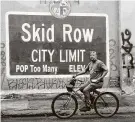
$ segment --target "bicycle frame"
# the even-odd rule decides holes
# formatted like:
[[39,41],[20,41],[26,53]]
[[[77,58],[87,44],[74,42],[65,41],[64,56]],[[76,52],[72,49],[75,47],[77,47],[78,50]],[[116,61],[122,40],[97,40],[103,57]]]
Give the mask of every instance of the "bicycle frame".
[[[74,89],[79,87],[74,87],[72,91],[73,92],[70,92],[71,95],[78,96],[85,104],[85,99],[81,96],[83,95],[81,95],[77,92],[80,91],[79,89],[75,90]],[[78,79],[75,81],[83,82],[83,81]],[[98,93],[94,91],[93,90],[93,95],[95,92],[98,96]]]
[[[83,95],[81,95],[76,91],[81,91],[79,89],[75,90],[74,89],[79,87],[74,87],[71,93],[72,96],[73,94],[76,98],[77,95],[85,104],[85,99],[81,96]],[[99,95],[100,93],[100,92],[96,90],[91,92],[93,92],[93,94]],[[76,79],[76,81],[83,82],[82,80]],[[102,101],[105,103],[104,99],[101,97]]]
[[[81,95],[76,91],[79,91],[79,88],[78,90],[74,90],[69,94],[76,96],[74,97],[78,96],[80,99],[81,100],[85,103],[85,99],[81,96],[83,95]],[[106,105],[106,104],[105,100],[101,97],[100,97],[104,104]],[[98,95],[99,95],[99,92],[98,94],[96,90],[96,92],[94,91],[93,90],[93,95],[94,93]],[[89,104],[91,108],[93,105],[93,104]],[[67,103],[71,100],[68,100],[66,104],[69,104]],[[70,96],[70,98],[71,98],[71,97]]]
[[86,101],[83,99],[83,97],[76,91],[79,91],[79,88],[78,90],[74,90],[72,91],[72,95],[77,96],[84,102]]

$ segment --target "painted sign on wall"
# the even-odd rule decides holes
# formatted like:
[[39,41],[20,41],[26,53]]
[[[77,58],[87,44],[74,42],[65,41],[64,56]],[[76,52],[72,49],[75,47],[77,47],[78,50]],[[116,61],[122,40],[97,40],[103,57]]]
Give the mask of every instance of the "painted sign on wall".
[[66,76],[80,71],[85,68],[89,61],[89,52],[94,50],[97,51],[98,56],[100,60],[101,60],[108,65],[109,61],[109,57],[107,53],[109,53],[108,30],[108,19],[107,15],[103,14],[72,14],[64,19],[58,19],[53,17],[48,13],[38,13],[26,12],[28,13],[20,12],[22,13],[16,12],[8,12],[6,15],[7,52],[7,75],[11,77],[20,78],[25,77],[53,77],[54,75],[60,77]]

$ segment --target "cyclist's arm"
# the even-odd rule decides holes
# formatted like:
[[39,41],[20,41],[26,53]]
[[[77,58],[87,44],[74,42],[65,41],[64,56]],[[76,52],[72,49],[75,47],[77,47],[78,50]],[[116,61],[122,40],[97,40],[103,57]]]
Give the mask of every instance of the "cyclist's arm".
[[99,81],[105,77],[108,72],[108,70],[105,64],[103,63],[104,62],[100,63],[100,67],[103,69],[103,73],[102,76],[97,79]]
[[88,70],[89,72],[89,63],[84,70],[76,74],[75,77],[77,77],[77,76],[85,74]]
[[104,70],[102,76],[98,78],[98,82],[99,81],[105,77],[108,72],[108,70]]
[[76,74],[75,77],[77,77],[78,76],[86,73],[85,69],[84,71],[82,71]]

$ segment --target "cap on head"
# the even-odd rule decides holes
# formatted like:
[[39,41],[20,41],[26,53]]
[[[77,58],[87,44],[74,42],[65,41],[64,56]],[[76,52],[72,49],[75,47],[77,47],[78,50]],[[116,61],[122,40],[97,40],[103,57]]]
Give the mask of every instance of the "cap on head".
[[94,55],[92,54],[97,55],[96,51],[90,51],[90,55]]

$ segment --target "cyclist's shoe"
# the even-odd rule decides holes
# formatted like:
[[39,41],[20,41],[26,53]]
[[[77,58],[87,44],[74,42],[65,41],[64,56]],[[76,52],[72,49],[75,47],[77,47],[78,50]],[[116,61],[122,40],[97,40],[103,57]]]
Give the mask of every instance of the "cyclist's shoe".
[[89,111],[90,111],[90,107],[85,107],[87,106],[80,108],[79,110],[84,112]]
[[93,95],[91,98],[91,103],[93,106],[95,98]]

